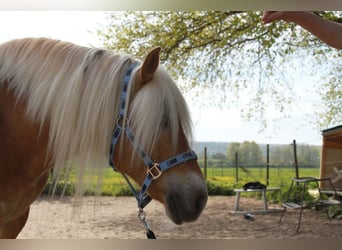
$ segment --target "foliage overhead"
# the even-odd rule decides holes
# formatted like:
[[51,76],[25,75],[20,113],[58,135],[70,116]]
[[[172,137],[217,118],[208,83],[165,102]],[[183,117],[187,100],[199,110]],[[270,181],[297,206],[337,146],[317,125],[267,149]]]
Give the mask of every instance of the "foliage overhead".
[[[317,118],[324,126],[331,122],[342,122],[341,101],[342,97],[341,88],[341,52],[327,46],[298,26],[290,23],[276,22],[265,26],[261,21],[262,12],[218,11],[171,12],[167,11],[147,12],[108,12],[108,18],[109,24],[97,28],[97,33],[106,48],[135,55],[139,58],[143,58],[150,49],[156,46],[162,46],[161,62],[179,83],[182,91],[198,97],[203,105],[216,105],[220,106],[237,104],[246,119],[255,118],[266,124],[267,111],[265,107],[273,105],[282,116],[289,115],[291,105],[296,97],[293,89],[291,75],[292,62],[299,57],[304,58],[310,58],[312,69],[312,74],[316,74],[324,66],[324,73],[320,73],[323,88],[319,89],[326,107],[317,112]],[[341,22],[342,18],[341,12],[318,12],[318,14],[335,21]],[[339,90],[336,94],[335,89]]]

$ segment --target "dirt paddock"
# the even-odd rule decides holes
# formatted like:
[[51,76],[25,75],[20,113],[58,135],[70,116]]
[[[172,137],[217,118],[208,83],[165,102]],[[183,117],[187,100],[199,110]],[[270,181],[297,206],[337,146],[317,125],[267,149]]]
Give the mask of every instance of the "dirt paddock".
[[[172,223],[165,214],[163,205],[154,201],[145,208],[147,218],[151,228],[159,239],[290,239],[342,239],[342,220],[329,220],[322,211],[304,210],[301,229],[299,233],[295,233],[299,211],[288,211],[284,216],[282,224],[278,223],[281,213],[255,214],[254,221],[245,220],[243,214],[231,213],[234,202],[234,197],[218,196],[210,196],[207,205],[201,216],[196,222],[185,224],[179,226]],[[32,239],[66,239],[70,238],[85,239],[141,239],[146,238],[143,227],[136,217],[137,213],[136,202],[134,198],[130,197],[84,197],[82,209],[79,216],[73,216],[73,198],[68,197],[61,199],[50,200],[52,198],[41,197],[31,207],[30,215],[26,225],[17,238]],[[242,198],[240,202],[240,209],[262,208],[262,201],[252,198]],[[270,208],[280,208],[279,205],[268,204]]]

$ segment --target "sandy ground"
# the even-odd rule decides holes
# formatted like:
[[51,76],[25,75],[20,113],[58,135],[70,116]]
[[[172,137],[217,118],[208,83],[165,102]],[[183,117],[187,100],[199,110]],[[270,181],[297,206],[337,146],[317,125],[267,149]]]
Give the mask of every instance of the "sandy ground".
[[[207,205],[201,216],[196,222],[185,224],[179,226],[172,223],[165,214],[163,205],[155,201],[148,205],[145,209],[150,227],[159,239],[278,239],[342,239],[342,220],[335,219],[331,220],[327,219],[326,214],[320,211],[304,210],[301,228],[299,233],[295,233],[299,214],[299,210],[289,210],[285,213],[282,224],[278,223],[281,213],[255,214],[254,221],[245,220],[243,214],[232,213],[234,197],[218,196],[210,196]],[[31,212],[27,224],[17,238],[34,239],[65,239],[69,238],[86,239],[113,239],[117,238],[126,239],[142,239],[146,238],[143,226],[137,218],[136,200],[131,197],[96,197],[88,197],[84,198],[81,212],[79,216],[73,216],[73,198],[68,197],[61,199],[50,200],[51,198],[41,197],[31,207]],[[262,200],[241,197],[240,204],[240,209],[262,209]],[[270,208],[280,208],[279,205],[268,204]]]

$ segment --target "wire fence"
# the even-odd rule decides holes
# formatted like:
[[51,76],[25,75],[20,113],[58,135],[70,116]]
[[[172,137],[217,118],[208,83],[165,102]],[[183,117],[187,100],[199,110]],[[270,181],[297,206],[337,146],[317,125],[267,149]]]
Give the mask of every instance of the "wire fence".
[[[296,177],[296,174],[294,166],[284,165],[270,165],[269,167],[268,174],[267,171],[266,166],[257,165],[239,166],[229,165],[217,167],[207,167],[206,170],[202,164],[201,168],[207,180],[218,179],[222,181],[230,184],[234,184],[252,181],[259,181],[263,183],[268,183],[269,185],[284,186],[288,185],[292,178]],[[320,171],[319,165],[315,167],[311,166],[304,167],[299,167],[299,176],[308,176],[319,177]]]

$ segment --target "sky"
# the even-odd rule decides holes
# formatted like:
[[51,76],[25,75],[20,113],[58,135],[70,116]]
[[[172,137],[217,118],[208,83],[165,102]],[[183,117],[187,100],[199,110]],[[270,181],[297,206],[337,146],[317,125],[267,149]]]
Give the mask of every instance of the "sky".
[[[260,132],[261,124],[257,121],[252,121],[248,122],[241,118],[240,114],[237,108],[225,108],[209,107],[205,108],[194,103],[192,98],[187,99],[193,119],[195,136],[195,141],[210,141],[233,142],[254,141],[258,143],[263,143],[290,144],[294,139],[299,143],[320,145],[322,140],[321,133],[314,125],[310,123],[310,117],[314,111],[313,103],[317,103],[318,97],[312,90],[314,85],[320,82],[312,76],[299,74],[295,81],[294,86],[296,91],[300,97],[297,108],[293,109],[290,118],[282,119],[277,122],[272,122],[273,118],[269,109],[269,126],[265,131]],[[94,33],[95,29],[99,25],[106,23],[106,20],[104,12],[91,11],[87,12],[51,12],[41,11],[37,12],[23,11],[16,12],[0,11],[0,18],[1,29],[0,36],[0,43],[8,41],[12,39],[28,37],[45,37],[64,40],[85,46],[99,46],[99,41]]]

